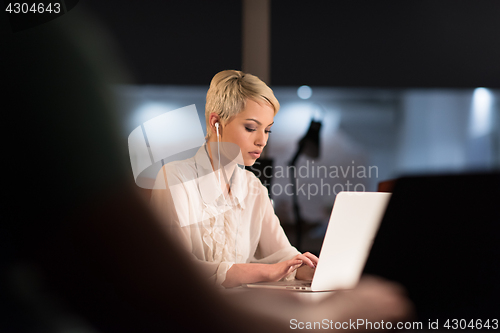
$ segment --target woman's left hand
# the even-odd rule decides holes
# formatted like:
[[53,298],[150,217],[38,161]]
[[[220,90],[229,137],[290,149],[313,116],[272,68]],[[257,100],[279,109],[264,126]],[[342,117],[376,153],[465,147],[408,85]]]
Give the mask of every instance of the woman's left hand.
[[[317,266],[318,261],[318,257],[317,257],[313,254],[309,252],[307,252],[302,254],[295,257],[297,259],[301,259],[303,260],[303,264],[297,269],[296,278],[296,279],[305,280],[310,280],[313,278],[316,266]],[[308,263],[310,264],[305,264]]]

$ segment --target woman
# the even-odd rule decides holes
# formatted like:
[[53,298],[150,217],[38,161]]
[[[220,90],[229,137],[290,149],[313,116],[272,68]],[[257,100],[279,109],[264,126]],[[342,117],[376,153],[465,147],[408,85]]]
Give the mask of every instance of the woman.
[[178,236],[197,260],[205,275],[216,284],[225,287],[232,287],[247,283],[266,281],[277,281],[284,278],[311,279],[318,259],[314,254],[306,253],[302,254],[291,246],[273,210],[267,190],[253,174],[237,165],[253,166],[267,142],[274,117],[279,109],[279,104],[272,91],[267,85],[255,76],[232,70],[226,70],[215,75],[208,91],[205,111],[207,130],[207,144],[202,147],[193,158],[165,165],[158,174],[152,196],[151,203],[174,235]]

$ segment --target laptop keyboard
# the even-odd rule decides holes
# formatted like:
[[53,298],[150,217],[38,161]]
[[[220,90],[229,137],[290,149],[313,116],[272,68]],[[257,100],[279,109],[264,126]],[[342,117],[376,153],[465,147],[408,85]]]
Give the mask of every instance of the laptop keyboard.
[[307,281],[301,282],[303,281],[294,280],[296,281],[292,284],[295,286],[302,286],[309,287],[311,286],[311,282],[305,282]]

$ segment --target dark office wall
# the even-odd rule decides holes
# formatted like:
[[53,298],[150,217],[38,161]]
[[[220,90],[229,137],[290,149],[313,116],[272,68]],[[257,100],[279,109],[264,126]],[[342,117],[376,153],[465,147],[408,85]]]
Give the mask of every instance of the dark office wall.
[[122,57],[138,84],[199,84],[208,85],[214,74],[225,69],[239,69],[241,65],[241,1],[192,1],[153,0],[135,1],[111,0],[81,0],[79,5],[85,6],[89,10],[100,20],[114,38],[122,52]]
[[295,2],[277,0],[272,2],[272,82],[276,85],[308,85],[390,87],[500,87],[500,0],[416,0],[394,1],[365,1]]
[[[271,0],[271,81],[273,85],[311,85],[367,87],[500,87],[500,0],[438,0],[372,1],[368,0],[336,1]],[[241,68],[241,26],[242,6],[239,0],[211,1],[155,1],[127,2],[120,0],[81,0],[79,5],[89,6],[109,29],[124,52],[123,57],[140,84],[207,84],[215,73],[223,69]]]

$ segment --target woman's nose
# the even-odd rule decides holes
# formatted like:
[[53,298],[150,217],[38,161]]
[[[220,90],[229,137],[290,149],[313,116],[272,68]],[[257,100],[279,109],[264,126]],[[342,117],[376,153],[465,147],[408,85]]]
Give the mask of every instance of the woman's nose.
[[267,136],[265,132],[259,132],[259,135],[257,135],[255,142],[256,145],[260,147],[264,147],[266,145],[267,141]]

